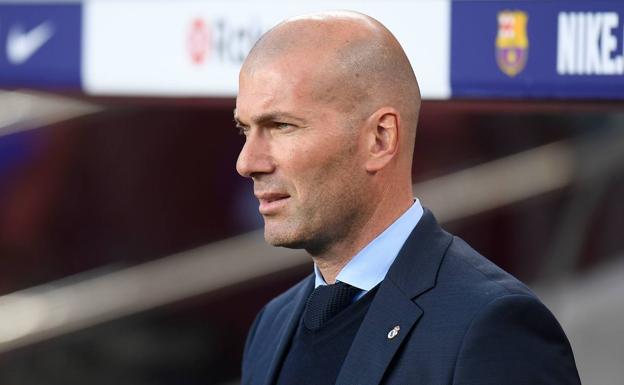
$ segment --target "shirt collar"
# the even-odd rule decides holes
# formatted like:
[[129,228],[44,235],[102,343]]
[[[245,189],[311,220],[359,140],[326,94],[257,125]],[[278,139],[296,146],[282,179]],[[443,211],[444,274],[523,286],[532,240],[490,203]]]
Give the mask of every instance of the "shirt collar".
[[[412,206],[387,228],[352,258],[339,273],[335,280],[343,282],[367,292],[373,288],[382,281],[406,240],[423,215],[423,208],[417,198]],[[327,284],[323,278],[317,266],[314,264],[315,282],[315,287]]]

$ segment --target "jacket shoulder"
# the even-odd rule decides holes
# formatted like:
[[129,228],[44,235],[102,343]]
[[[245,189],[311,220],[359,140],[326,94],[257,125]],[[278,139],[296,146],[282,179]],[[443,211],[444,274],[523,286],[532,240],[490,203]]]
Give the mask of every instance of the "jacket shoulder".
[[427,383],[428,378],[444,379],[444,383],[461,384],[578,384],[578,378],[571,349],[563,331],[553,315],[531,290],[517,279],[480,254],[458,237],[451,236],[449,246],[445,249],[436,274],[434,287],[414,298],[415,303],[423,310],[423,314],[406,345],[391,379],[409,378]]
[[488,302],[496,297],[511,295],[525,295],[537,298],[535,294],[523,283],[476,251],[459,237],[454,236],[445,256],[439,272],[438,283],[444,288],[447,283],[464,289],[464,294],[475,298],[482,297]]

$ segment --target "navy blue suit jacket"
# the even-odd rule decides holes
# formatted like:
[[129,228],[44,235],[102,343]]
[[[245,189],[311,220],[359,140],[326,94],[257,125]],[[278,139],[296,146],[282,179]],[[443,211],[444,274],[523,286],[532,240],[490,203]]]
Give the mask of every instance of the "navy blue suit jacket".
[[[526,286],[476,252],[462,240],[443,231],[428,210],[424,215],[404,245],[382,283],[358,331],[337,379],[337,385],[412,385],[495,385],[580,384],[571,348],[565,334],[551,313]],[[268,303],[258,315],[248,335],[243,361],[242,385],[273,385],[309,294],[313,289],[314,279],[312,275]],[[396,337],[388,339],[388,332],[396,326],[401,327]]]

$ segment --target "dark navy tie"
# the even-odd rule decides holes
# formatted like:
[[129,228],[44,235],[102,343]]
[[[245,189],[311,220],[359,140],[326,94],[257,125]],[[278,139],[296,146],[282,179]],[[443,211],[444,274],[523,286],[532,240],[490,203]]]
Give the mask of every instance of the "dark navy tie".
[[331,285],[321,285],[314,290],[309,297],[304,312],[304,323],[307,328],[311,330],[317,330],[346,307],[352,303],[354,296],[361,290],[357,288],[342,282],[338,282]]

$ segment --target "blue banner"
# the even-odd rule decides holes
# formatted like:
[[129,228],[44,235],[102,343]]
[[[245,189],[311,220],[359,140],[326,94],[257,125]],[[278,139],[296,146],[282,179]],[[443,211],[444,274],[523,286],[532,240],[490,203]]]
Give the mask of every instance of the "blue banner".
[[80,89],[82,10],[81,4],[0,4],[0,87],[7,88],[19,87],[42,88]]
[[624,99],[624,63],[623,46],[624,2],[620,1],[453,1],[451,22],[451,85],[453,97],[595,98]]

